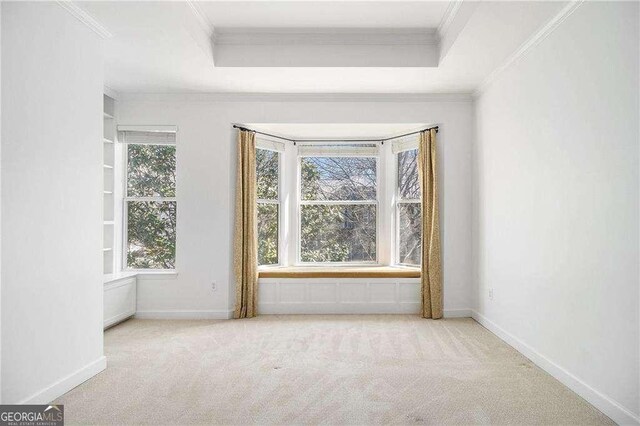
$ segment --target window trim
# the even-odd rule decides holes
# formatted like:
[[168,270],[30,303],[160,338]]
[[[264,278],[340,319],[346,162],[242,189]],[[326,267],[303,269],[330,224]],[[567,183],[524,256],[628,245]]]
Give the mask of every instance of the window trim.
[[[381,226],[380,214],[381,208],[380,198],[381,192],[381,172],[380,167],[381,163],[380,159],[381,155],[380,150],[375,154],[348,152],[346,153],[308,153],[296,151],[296,184],[294,190],[296,195],[297,219],[297,233],[293,242],[295,246],[296,256],[293,266],[300,267],[312,267],[316,266],[320,267],[337,266],[335,267],[381,266],[380,240]],[[301,255],[302,222],[301,217],[303,205],[374,205],[376,214],[376,261],[354,262],[302,262]],[[316,200],[302,200],[302,190],[301,167],[302,159],[309,157],[351,157],[374,158],[376,161],[376,200],[328,200],[324,201]],[[374,141],[370,142],[373,143],[378,144]]]
[[[277,200],[265,199],[258,199],[256,196],[256,210],[259,203],[260,204],[274,204],[278,205],[278,228],[277,232],[278,238],[278,247],[277,251],[278,263],[274,264],[262,265],[258,264],[258,269],[264,269],[279,267],[283,266],[283,251],[284,247],[283,234],[283,202],[284,184],[283,161],[284,151],[276,148],[275,145],[270,146],[266,144],[259,146],[259,138],[256,141],[256,153],[258,149],[274,152],[277,154],[278,162],[278,195]],[[266,143],[271,141],[264,139]]]
[[[122,181],[123,185],[123,205],[122,228],[123,237],[122,242],[122,270],[128,272],[136,272],[141,274],[148,273],[177,273],[177,244],[178,240],[177,211],[177,205],[178,203],[177,196],[171,197],[129,197],[128,192],[128,149],[129,145],[145,145],[172,146],[176,147],[176,196],[177,194],[177,133],[176,136],[176,143],[144,143],[122,142],[123,148],[123,177]],[[174,268],[157,268],[129,268],[127,259],[128,251],[128,206],[131,201],[176,202],[176,228],[175,232],[176,238],[176,250],[174,262]],[[119,126],[118,131],[122,130]],[[175,126],[166,126],[172,128]]]

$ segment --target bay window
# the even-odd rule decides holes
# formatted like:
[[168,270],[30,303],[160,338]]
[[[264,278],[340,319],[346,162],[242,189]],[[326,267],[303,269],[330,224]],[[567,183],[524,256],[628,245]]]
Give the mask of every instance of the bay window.
[[257,139],[256,161],[258,234],[258,260],[260,266],[305,266],[394,265],[416,267],[421,263],[421,209],[417,162],[417,135],[385,145],[379,142],[303,142],[286,144]]

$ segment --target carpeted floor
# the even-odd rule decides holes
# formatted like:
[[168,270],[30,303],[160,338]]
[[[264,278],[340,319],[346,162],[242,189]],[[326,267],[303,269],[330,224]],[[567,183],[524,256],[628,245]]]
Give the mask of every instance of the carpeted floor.
[[108,369],[55,401],[65,405],[65,416],[68,424],[308,424],[559,424],[566,425],[613,424],[610,419],[471,319],[424,320],[416,316],[394,315],[326,316],[264,316],[248,320],[220,321],[169,321],[131,320],[105,332],[105,351],[108,358]]

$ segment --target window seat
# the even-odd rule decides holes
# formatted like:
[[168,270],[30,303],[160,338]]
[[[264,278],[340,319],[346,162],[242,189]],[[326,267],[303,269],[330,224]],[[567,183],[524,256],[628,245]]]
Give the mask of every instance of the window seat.
[[386,266],[358,267],[281,267],[267,268],[259,270],[259,278],[421,278],[421,272],[419,268],[410,268]]

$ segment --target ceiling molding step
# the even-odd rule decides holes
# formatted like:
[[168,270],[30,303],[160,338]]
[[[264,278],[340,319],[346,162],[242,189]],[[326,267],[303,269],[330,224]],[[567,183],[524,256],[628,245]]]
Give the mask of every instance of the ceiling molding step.
[[214,53],[215,44],[214,39],[215,28],[204,12],[203,12],[199,3],[191,0],[171,2],[165,3],[174,6],[174,24],[182,27],[191,37],[208,61],[210,61],[212,66],[215,66]]
[[211,22],[203,11],[198,3],[192,0],[186,0],[186,2],[196,17],[199,23],[203,30],[207,33],[209,37],[215,37],[215,28]]
[[515,63],[527,53],[532,48],[540,43],[557,28],[582,4],[584,0],[572,0],[566,5],[553,17],[520,46],[514,53],[507,58],[503,64],[491,72],[487,77],[473,93],[473,97],[477,98],[496,80],[499,75]]
[[333,28],[312,28],[308,29],[296,28],[218,28],[215,32],[215,40],[217,45],[436,45],[438,41],[437,35],[434,29],[413,28],[379,29]]
[[397,29],[318,28],[303,29],[291,28],[216,28],[214,51],[214,62],[216,67],[358,67],[366,68],[379,67],[437,67],[439,47],[435,30],[415,28]]
[[463,0],[455,0],[450,2],[448,6],[436,31],[439,39],[443,39],[447,32],[451,24],[455,18],[459,10]]
[[177,93],[120,93],[119,100],[130,101],[183,101],[206,102],[472,102],[474,97],[469,93],[405,93],[282,93],[193,93],[189,94]]
[[92,16],[78,5],[72,1],[68,0],[58,0],[57,3],[66,10],[70,13],[77,19],[84,24],[101,37],[105,39],[113,38],[113,35],[106,27],[101,24]]
[[454,3],[449,10],[449,15],[446,17],[447,21],[443,21],[442,26],[438,31],[439,41],[439,63],[444,63],[445,59],[455,44],[461,34],[465,29],[470,20],[476,12],[478,6],[482,2],[474,1],[465,1],[459,0]]

